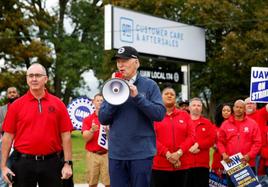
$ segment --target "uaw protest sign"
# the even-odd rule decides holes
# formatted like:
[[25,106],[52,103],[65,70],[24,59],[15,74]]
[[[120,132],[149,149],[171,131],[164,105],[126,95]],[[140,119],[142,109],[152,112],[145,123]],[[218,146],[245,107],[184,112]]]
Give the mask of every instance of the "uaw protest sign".
[[250,94],[250,100],[258,103],[268,103],[268,68],[266,67],[252,67],[251,70],[251,75]]
[[261,187],[261,186],[258,181],[250,166],[247,163],[246,165],[241,162],[241,158],[243,158],[243,155],[240,153],[238,153],[231,156],[230,155],[231,162],[227,163],[225,161],[221,161],[221,163],[229,176],[230,176],[231,180],[236,187],[245,187],[243,186],[252,187]]

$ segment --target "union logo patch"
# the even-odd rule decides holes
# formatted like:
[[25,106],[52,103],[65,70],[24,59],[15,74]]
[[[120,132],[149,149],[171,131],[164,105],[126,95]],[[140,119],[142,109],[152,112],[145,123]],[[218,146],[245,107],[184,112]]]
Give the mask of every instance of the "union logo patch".
[[71,101],[67,108],[71,121],[75,130],[81,130],[82,128],[82,123],[84,118],[91,114],[95,111],[95,108],[92,102],[92,100],[86,97],[79,97],[81,98],[77,98]]

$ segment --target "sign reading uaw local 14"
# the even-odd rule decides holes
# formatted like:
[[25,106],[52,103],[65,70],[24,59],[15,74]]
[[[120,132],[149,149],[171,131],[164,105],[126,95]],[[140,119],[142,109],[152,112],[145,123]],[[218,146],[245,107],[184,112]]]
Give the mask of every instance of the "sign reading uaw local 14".
[[152,79],[156,81],[157,82],[169,82],[182,84],[183,82],[183,73],[180,71],[170,71],[154,69],[144,68],[139,68],[139,72],[141,76],[147,77]]
[[82,128],[82,123],[84,118],[91,114],[95,111],[95,108],[92,102],[92,100],[86,97],[79,97],[81,98],[77,98],[71,101],[67,108],[71,121],[75,130],[81,130]]
[[268,68],[260,67],[252,67],[251,70],[251,78],[250,93],[250,97],[251,101],[264,103],[268,103]]

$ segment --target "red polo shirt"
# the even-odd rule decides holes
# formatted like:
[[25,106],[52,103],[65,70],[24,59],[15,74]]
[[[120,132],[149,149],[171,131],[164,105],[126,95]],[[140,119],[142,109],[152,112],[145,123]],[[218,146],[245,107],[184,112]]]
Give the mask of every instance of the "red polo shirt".
[[21,153],[37,155],[44,155],[53,153],[61,151],[62,149],[61,133],[68,131],[72,131],[73,127],[70,120],[67,110],[63,102],[58,98],[46,92],[44,97],[38,101],[29,90],[26,94],[19,98],[14,102],[10,106],[7,113],[3,126],[3,130],[9,133],[14,134],[14,148]]
[[[103,151],[107,150],[98,145],[98,141],[99,131],[98,129],[97,131],[95,131],[92,139],[86,143],[86,147],[85,145],[86,150],[91,151],[89,152]],[[98,119],[98,117],[95,112],[94,113],[90,115],[83,120],[82,131],[83,132],[91,129],[92,123],[94,120],[94,123],[100,127],[100,123]]]

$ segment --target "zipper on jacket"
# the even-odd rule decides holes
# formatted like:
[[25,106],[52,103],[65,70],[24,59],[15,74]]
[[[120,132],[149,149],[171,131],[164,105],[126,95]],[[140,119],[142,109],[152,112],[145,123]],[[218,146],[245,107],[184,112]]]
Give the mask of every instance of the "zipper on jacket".
[[[175,150],[176,152],[175,148],[176,150],[175,139],[175,134],[174,130],[175,132],[174,128],[175,129],[173,120],[172,119],[174,118],[170,117],[170,120],[172,124],[172,129],[173,143],[173,152]],[[175,170],[175,168],[172,169]]]
[[42,113],[42,110],[41,99],[38,99],[38,105],[39,113]]
[[266,139],[265,144],[266,146],[268,143],[268,132],[267,131],[266,136],[265,141]]
[[238,146],[237,144],[238,151],[236,152],[241,152],[239,151],[240,145],[240,131],[238,134]]
[[175,144],[175,135],[174,128],[175,130],[174,125],[172,118],[171,116],[170,119],[170,120],[172,124],[172,129],[173,143],[173,147],[174,151],[176,147]]

